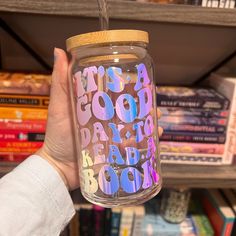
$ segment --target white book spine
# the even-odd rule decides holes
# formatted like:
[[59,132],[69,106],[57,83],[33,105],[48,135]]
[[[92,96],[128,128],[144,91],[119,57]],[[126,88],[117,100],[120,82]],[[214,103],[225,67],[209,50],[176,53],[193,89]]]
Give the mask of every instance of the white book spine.
[[213,0],[212,7],[214,8],[218,8],[218,0]]
[[219,92],[229,99],[231,103],[230,106],[229,118],[228,123],[227,129],[226,136],[225,148],[223,156],[222,164],[232,164],[236,142],[236,78],[229,78],[214,74],[213,74],[209,80],[209,85],[214,88]]
[[131,236],[132,232],[132,228],[133,222],[134,212],[133,208],[129,207],[131,208],[123,208],[121,214],[120,228],[119,232],[119,236]]
[[133,229],[132,236],[142,236],[142,224],[145,214],[145,209],[143,205],[139,206],[134,207],[134,218]]
[[235,8],[236,7],[235,4],[235,0],[230,0],[230,3],[229,8]]
[[205,7],[207,6],[207,0],[202,0],[202,6]]

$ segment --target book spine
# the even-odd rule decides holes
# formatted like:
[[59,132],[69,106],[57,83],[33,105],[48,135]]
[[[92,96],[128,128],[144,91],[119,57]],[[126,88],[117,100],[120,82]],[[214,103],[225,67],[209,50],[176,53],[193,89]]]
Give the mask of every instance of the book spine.
[[0,130],[0,142],[7,142],[11,141],[15,142],[19,141],[20,142],[24,141],[33,142],[43,142],[45,137],[45,133],[38,133],[30,132],[26,132],[19,130]]
[[230,0],[229,8],[233,9],[234,7],[235,9],[236,5],[235,0]]
[[79,214],[77,210],[76,209],[75,214],[71,221],[69,225],[69,235],[72,236],[79,236]]
[[93,208],[92,204],[81,204],[79,212],[80,225],[79,230],[80,235],[92,236],[93,234],[93,227],[90,226],[94,224],[93,217]]
[[141,236],[142,234],[142,223],[144,219],[145,215],[145,207],[142,205],[138,206],[135,206],[134,209],[134,220],[133,227],[132,236]]
[[164,133],[166,130],[167,132],[171,131],[180,132],[191,132],[208,133],[223,133],[225,132],[227,128],[223,126],[211,125],[197,125],[179,124],[175,124],[165,123],[160,121],[160,122],[157,123],[164,129]]
[[228,204],[224,201],[223,197],[218,190],[214,189],[215,190],[207,190],[206,193],[202,199],[203,206],[215,231],[215,235],[220,235],[231,236],[231,230],[232,232],[234,218],[232,218],[233,214],[233,213]]
[[182,153],[178,154],[174,153],[160,153],[160,158],[162,163],[166,163],[185,164],[192,164],[211,165],[217,165],[226,164],[224,163],[223,162],[223,158],[221,155],[217,155],[211,154],[213,155],[207,154],[197,154]]
[[93,218],[94,224],[94,231],[93,235],[96,236],[104,236],[105,222],[104,223],[105,219],[105,208],[95,205],[93,205],[93,214],[94,220]]
[[193,108],[199,108],[203,109],[203,108],[207,109],[226,110],[228,109],[229,105],[229,101],[227,100],[218,100],[212,101],[214,100],[208,101],[199,100],[197,101],[192,101],[176,100],[166,99],[164,98],[160,95],[157,100],[157,106],[163,107],[161,106],[168,107],[174,107]]
[[46,120],[28,120],[24,121],[20,120],[0,120],[0,130],[21,130],[24,132],[31,132],[29,131],[44,133],[46,130]]
[[201,143],[175,142],[165,142],[161,141],[159,145],[160,152],[166,153],[164,152],[175,153],[188,153],[197,154],[195,153],[202,154],[223,154],[224,152],[224,144],[209,144]]
[[39,109],[33,108],[35,109],[30,108],[26,108],[8,107],[0,107],[0,120],[3,119],[12,119],[31,120],[46,120],[47,118],[47,113],[48,113],[47,109]]
[[36,151],[41,147],[42,147],[43,143],[44,142],[0,142],[0,152],[10,152],[19,153],[21,152],[32,153]]
[[49,96],[38,96],[32,95],[30,96],[26,95],[22,95],[4,94],[0,94],[0,104],[1,106],[14,107],[22,107],[41,108],[48,108],[49,102]]
[[108,235],[113,236],[119,236],[120,221],[121,217],[121,210],[117,208],[113,208],[115,209],[112,209],[111,219],[111,223],[110,234]]
[[167,132],[165,131],[160,138],[160,141],[172,141],[185,142],[189,142],[208,143],[215,143],[224,144],[226,139],[226,135],[224,134],[216,134],[198,133],[183,133],[171,132]]
[[209,126],[213,126],[226,127],[227,123],[227,119],[223,118],[205,118],[201,117],[185,116],[177,116],[179,117],[173,116],[163,116],[159,119],[159,123],[162,123],[166,125],[170,124],[174,125],[197,125],[201,126],[204,125]]
[[228,110],[218,111],[203,109],[196,109],[192,108],[187,109],[181,108],[163,107],[158,108],[161,110],[162,116],[171,116],[196,117],[214,118],[218,117],[219,118],[227,118],[229,114],[229,112]]
[[104,236],[111,236],[110,234],[111,230],[111,226],[112,210],[110,208],[106,208],[105,214],[105,218],[104,225],[105,223],[104,228]]
[[235,79],[231,79],[225,78],[215,74],[213,74],[208,81],[209,85],[213,87],[221,93],[227,97],[227,99],[231,101],[230,107],[230,111],[227,130],[226,137],[225,147],[224,158],[224,162],[230,165],[233,161],[234,153],[234,148],[236,145],[236,84]]
[[129,208],[123,208],[122,210],[120,223],[119,236],[131,236],[132,230],[133,219],[134,215],[133,208],[131,207]]
[[0,162],[20,162],[24,160],[29,157],[32,153],[30,152],[22,152],[18,153],[8,152],[0,152]]

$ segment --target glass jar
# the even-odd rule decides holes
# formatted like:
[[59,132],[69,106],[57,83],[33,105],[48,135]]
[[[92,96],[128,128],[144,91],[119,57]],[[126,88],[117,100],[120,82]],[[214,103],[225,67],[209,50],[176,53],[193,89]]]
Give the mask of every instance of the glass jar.
[[156,110],[156,99],[152,59],[147,52],[148,38],[148,32],[134,30],[109,30],[89,33],[75,36],[67,39],[67,49],[72,56],[69,67],[69,79],[73,118],[74,132],[77,153],[81,192],[88,201],[106,207],[110,207],[141,204],[154,196],[160,191],[162,180],[160,170],[158,151],[157,117]]
[[185,220],[187,214],[189,202],[191,194],[190,189],[184,188],[178,188],[180,189],[175,188],[172,188],[168,189],[164,189],[161,202],[161,214],[163,218],[167,221],[171,223],[180,223],[184,220]]

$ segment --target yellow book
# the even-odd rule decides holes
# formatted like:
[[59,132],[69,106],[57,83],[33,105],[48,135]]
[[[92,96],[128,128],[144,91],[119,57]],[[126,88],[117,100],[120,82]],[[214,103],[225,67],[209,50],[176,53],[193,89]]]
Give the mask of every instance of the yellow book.
[[0,106],[9,107],[20,107],[43,108],[47,108],[49,104],[49,96],[45,96],[27,95],[4,94],[0,94]]

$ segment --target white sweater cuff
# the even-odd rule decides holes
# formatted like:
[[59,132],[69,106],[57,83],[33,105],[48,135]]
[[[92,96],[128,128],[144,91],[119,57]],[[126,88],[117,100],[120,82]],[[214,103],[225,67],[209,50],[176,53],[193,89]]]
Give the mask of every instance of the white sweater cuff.
[[[57,171],[45,160],[39,156],[35,155],[32,155],[12,171],[14,172],[24,172],[32,181],[27,182],[29,189],[32,184],[32,190],[38,192],[38,198],[39,204],[47,208],[47,217],[46,221],[50,222],[52,231],[62,230],[66,226],[73,216],[75,212],[73,203],[69,193],[61,177]],[[34,187],[37,186],[37,188]]]

